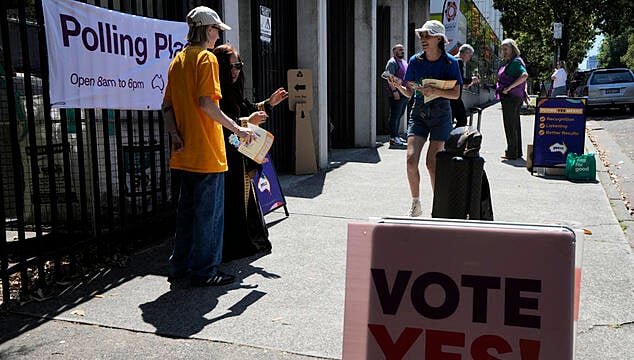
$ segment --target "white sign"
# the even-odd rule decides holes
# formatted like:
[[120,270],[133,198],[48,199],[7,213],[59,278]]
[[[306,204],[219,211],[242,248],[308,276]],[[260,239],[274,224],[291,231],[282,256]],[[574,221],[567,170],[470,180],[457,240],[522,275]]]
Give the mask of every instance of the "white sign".
[[452,53],[455,48],[457,48],[459,37],[459,22],[463,17],[460,11],[460,0],[447,0],[445,7],[443,10],[443,24],[445,27],[445,34],[449,42],[446,46],[446,50],[451,53]]
[[271,14],[271,9],[264,6],[260,6],[260,40],[270,43],[272,35]]
[[349,223],[348,228],[343,343],[343,359],[467,359],[474,360],[513,359],[520,360],[573,359],[575,284],[575,254],[576,232],[563,226],[519,224],[435,219],[390,218],[368,223]]
[[562,37],[562,24],[560,23],[554,23],[553,25],[554,39],[561,39]]
[[144,110],[156,110],[160,108],[167,79],[167,71],[171,61],[177,53],[183,49],[188,28],[186,23],[160,20],[126,14],[70,0],[43,0],[43,6],[48,52],[50,80],[50,99],[52,107],[65,108],[98,108]]

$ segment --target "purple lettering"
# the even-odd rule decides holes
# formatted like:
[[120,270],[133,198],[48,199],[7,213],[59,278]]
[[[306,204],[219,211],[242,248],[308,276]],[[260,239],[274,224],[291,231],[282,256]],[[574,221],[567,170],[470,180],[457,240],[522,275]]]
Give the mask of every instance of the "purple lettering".
[[[90,28],[91,27],[87,27],[82,30],[82,40],[85,47],[87,49],[90,51],[93,51],[97,49],[99,45],[98,36],[94,29]],[[92,38],[92,44],[89,43],[88,35],[89,33]]]
[[[63,43],[65,47],[69,47],[69,36],[76,36],[80,34],[80,25],[78,21],[74,17],[64,14],[60,14],[60,18],[61,24],[62,29]],[[74,26],[72,30],[68,27],[69,22],[73,24]]]
[[167,49],[168,47],[167,36],[166,38],[165,34],[159,33],[155,33],[155,58],[160,58],[160,51]]

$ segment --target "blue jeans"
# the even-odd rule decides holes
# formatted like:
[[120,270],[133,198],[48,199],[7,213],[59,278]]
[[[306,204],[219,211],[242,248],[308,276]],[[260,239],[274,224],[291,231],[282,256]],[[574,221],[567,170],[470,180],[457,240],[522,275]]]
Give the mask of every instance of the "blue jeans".
[[435,141],[446,141],[449,137],[449,135],[452,130],[452,114],[449,100],[444,98],[437,98],[425,104],[422,99],[416,99],[410,113],[408,124],[408,136],[419,136],[425,139],[429,136],[429,139]]
[[557,87],[552,90],[551,97],[555,97],[559,95],[566,95],[566,86],[559,86],[561,87]]
[[398,137],[399,133],[400,121],[407,107],[408,102],[408,98],[400,94],[400,99],[396,100],[392,97],[388,97],[388,100],[390,108],[389,123],[390,137]]
[[224,173],[196,173],[185,171],[175,170],[180,178],[180,195],[178,203],[176,227],[176,235],[172,254],[169,259],[171,275],[182,274],[191,269],[192,278],[203,280],[215,274],[217,265],[221,263],[222,256],[224,221]]

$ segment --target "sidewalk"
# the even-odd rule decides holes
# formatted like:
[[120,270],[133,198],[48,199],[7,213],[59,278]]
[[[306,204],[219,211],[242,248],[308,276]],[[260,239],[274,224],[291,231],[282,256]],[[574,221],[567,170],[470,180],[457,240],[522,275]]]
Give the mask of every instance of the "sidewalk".
[[[381,144],[375,149],[334,150],[331,155],[331,170],[310,176],[282,176],[280,180],[287,200],[290,217],[284,219],[283,210],[267,215],[273,249],[271,255],[231,262],[227,270],[238,275],[239,283],[222,288],[189,288],[186,282],[171,284],[166,281],[169,239],[136,255],[126,268],[106,269],[81,283],[71,285],[62,297],[43,302],[31,302],[13,313],[0,318],[0,358],[77,359],[83,358],[258,359],[340,359],[342,347],[347,223],[375,216],[406,215],[410,201],[405,171],[405,151]],[[500,106],[496,104],[484,110],[482,120],[483,144],[481,154],[486,160],[485,168],[490,182],[495,219],[501,221],[539,223],[575,222],[592,232],[585,240],[576,359],[634,359],[634,256],[617,220],[602,184],[576,184],[560,179],[531,176],[523,162],[502,162],[500,158],[506,148]],[[430,217],[432,200],[428,177],[423,170],[422,203],[425,216]],[[532,142],[533,116],[522,116],[524,148]],[[599,164],[600,177],[605,179],[605,169]]]

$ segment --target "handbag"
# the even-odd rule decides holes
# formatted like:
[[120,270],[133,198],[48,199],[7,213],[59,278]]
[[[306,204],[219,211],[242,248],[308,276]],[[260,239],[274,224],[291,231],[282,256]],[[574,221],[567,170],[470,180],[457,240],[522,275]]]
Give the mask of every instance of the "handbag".
[[575,182],[596,182],[596,165],[595,154],[591,153],[578,155],[575,153],[567,153],[565,175],[568,180]]

